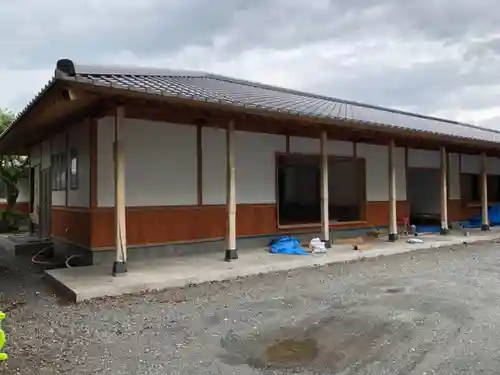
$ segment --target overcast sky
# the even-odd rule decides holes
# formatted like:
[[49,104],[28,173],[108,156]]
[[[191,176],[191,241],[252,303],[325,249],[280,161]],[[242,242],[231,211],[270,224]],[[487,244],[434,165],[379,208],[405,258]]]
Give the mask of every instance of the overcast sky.
[[80,64],[114,64],[197,69],[349,99],[414,111],[500,128],[500,15],[493,0],[200,0],[0,0],[0,106],[20,110],[51,77],[57,60],[61,58],[69,58]]

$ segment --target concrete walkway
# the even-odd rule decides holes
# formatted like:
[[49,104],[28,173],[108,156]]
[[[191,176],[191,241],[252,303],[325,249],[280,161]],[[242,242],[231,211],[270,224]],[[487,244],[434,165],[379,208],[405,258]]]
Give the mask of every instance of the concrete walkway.
[[126,275],[115,277],[111,275],[111,265],[99,265],[61,269],[47,270],[46,275],[55,282],[57,287],[72,300],[77,302],[102,297],[162,290],[209,282],[221,281],[273,272],[341,263],[420,250],[461,244],[495,240],[500,237],[500,229],[495,228],[490,232],[471,231],[470,236],[466,236],[462,233],[454,233],[447,236],[431,235],[422,235],[417,237],[425,242],[421,244],[408,244],[404,238],[395,243],[390,243],[381,238],[372,242],[370,249],[363,251],[354,251],[351,245],[336,245],[325,254],[304,256],[290,255],[272,255],[266,249],[244,250],[240,251],[238,260],[229,263],[223,261],[223,253],[214,253],[199,255],[173,257],[148,261],[129,263],[129,271]]

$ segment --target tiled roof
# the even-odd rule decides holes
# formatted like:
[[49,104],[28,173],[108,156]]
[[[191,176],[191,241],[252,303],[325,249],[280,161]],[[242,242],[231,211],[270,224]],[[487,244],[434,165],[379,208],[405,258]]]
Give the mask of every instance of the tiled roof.
[[75,81],[98,86],[105,86],[120,89],[139,91],[152,94],[177,97],[236,106],[290,114],[321,119],[345,119],[379,128],[390,127],[403,130],[449,136],[463,139],[493,142],[500,142],[500,131],[483,128],[468,124],[379,107],[335,98],[311,94],[253,82],[202,72],[176,70],[103,66],[77,66],[70,60],[60,60],[57,64],[55,80]]

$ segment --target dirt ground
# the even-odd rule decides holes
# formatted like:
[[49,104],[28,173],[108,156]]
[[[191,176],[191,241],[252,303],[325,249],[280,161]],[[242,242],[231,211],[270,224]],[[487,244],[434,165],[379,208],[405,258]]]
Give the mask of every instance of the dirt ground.
[[152,294],[94,301],[77,305],[56,299],[45,286],[41,273],[28,268],[30,262],[19,260],[0,269],[0,310],[7,310],[8,362],[0,364],[0,374],[148,374],[374,374],[445,374],[500,374],[500,243],[436,249],[335,266],[294,271]]

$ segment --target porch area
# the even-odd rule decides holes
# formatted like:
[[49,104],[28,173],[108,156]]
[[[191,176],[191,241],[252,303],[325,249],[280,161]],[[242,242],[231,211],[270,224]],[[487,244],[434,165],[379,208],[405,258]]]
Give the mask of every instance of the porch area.
[[[500,228],[492,228],[491,231],[470,230],[466,236],[463,230],[452,231],[447,237],[436,234],[424,234],[417,237],[404,237],[395,242],[388,242],[384,236],[367,243],[367,250],[353,250],[353,246],[348,244],[335,244],[324,254],[302,256],[298,255],[272,255],[264,248],[241,251],[238,262],[223,262],[220,253],[214,253],[186,256],[181,256],[134,262],[125,276],[113,276],[107,264],[91,266],[49,270],[45,272],[47,277],[54,285],[57,290],[73,301],[78,302],[98,298],[157,291],[211,282],[217,282],[268,273],[357,261],[421,250],[459,245],[464,246],[478,242],[493,241],[500,238]],[[409,238],[419,238],[423,243],[407,243]]]

